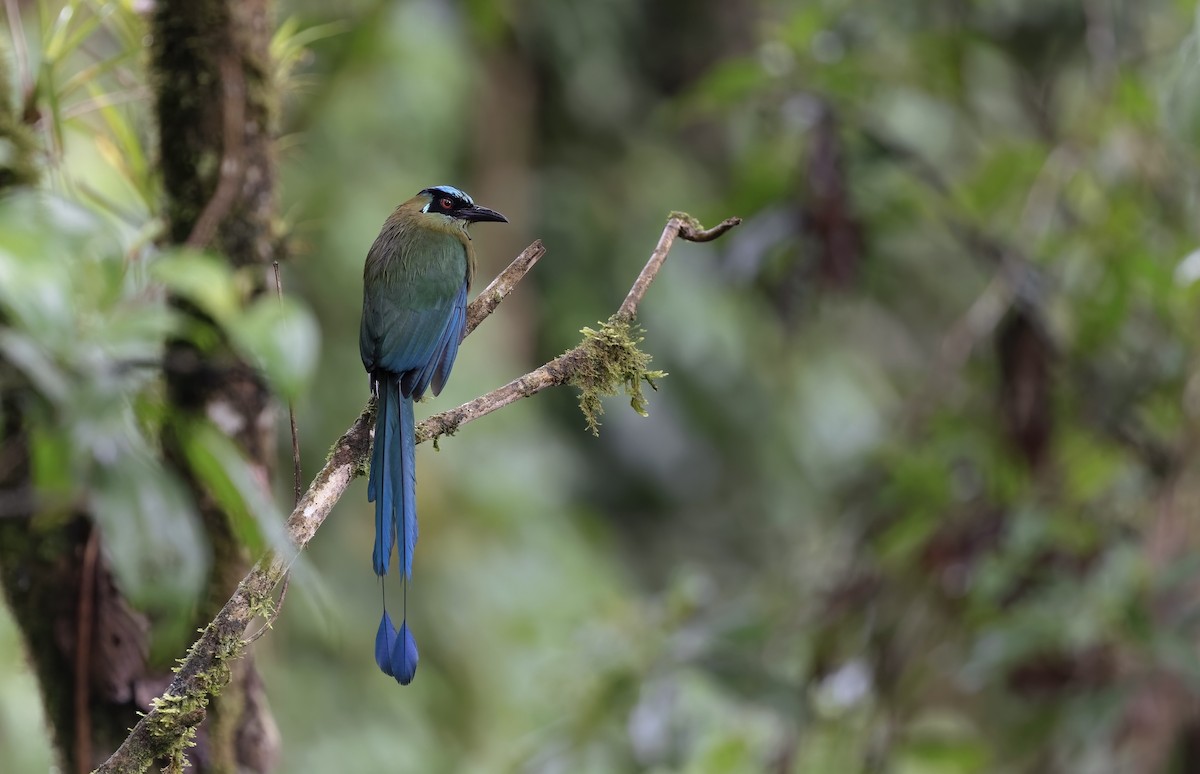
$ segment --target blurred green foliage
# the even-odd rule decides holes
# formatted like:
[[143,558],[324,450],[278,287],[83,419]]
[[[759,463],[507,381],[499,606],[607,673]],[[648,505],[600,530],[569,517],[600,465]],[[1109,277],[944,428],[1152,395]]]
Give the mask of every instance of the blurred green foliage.
[[[263,297],[244,309],[246,281],[211,257],[155,249],[157,193],[140,51],[143,25],[130,3],[44,3],[42,20],[27,19],[28,63],[51,190],[0,204],[0,350],[38,390],[37,487],[53,503],[86,497],[104,526],[123,586],[143,606],[184,606],[205,558],[176,484],[157,465],[153,440],[164,421],[154,370],[128,365],[157,357],[164,335],[191,335],[160,301],[168,288],[207,312],[298,409],[305,469],[312,472],[367,398],[356,347],[362,258],[390,208],[427,184],[455,183],[509,216],[512,226],[476,230],[484,280],[536,236],[550,252],[516,294],[465,343],[451,384],[426,412],[460,403],[545,361],[615,310],[673,208],[711,222],[736,213],[747,223],[716,244],[677,246],[639,313],[655,366],[669,371],[645,418],[612,409],[594,440],[567,390],[518,404],[419,454],[422,529],[409,617],[423,645],[421,677],[404,691],[377,673],[370,657],[379,592],[368,561],[372,523],[363,485],[355,485],[317,539],[275,630],[257,645],[291,771],[778,772],[1185,771],[1195,766],[1197,655],[1197,384],[1200,63],[1194,4],[1180,0],[929,0],[493,2],[289,0],[274,45],[284,92],[281,195],[294,258],[284,267],[285,304]],[[0,623],[0,748],[20,771],[44,769],[49,756],[27,721],[36,700],[8,622]],[[256,501],[234,451],[210,428],[188,430],[190,459],[258,547],[280,508]]]

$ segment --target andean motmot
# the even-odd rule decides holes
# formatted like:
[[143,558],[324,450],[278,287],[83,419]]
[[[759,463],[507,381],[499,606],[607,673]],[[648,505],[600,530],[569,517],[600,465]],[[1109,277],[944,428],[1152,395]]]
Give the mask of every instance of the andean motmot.
[[475,269],[475,257],[468,226],[481,221],[508,222],[499,212],[475,204],[469,195],[452,186],[433,186],[398,206],[386,221],[366,257],[359,351],[376,401],[376,422],[367,496],[375,505],[374,572],[382,579],[388,572],[394,545],[398,550],[404,596],[401,626],[396,630],[385,605],[375,643],[376,662],[382,671],[406,686],[414,678],[419,652],[406,620],[407,586],[410,580],[417,529],[415,490],[415,435],[414,404],[430,387],[436,396],[446,383],[465,332],[467,295]]

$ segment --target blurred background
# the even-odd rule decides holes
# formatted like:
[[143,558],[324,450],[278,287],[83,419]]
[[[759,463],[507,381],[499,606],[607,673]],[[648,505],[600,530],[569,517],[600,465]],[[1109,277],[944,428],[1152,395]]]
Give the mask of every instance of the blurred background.
[[[299,357],[273,383],[295,397],[304,469],[311,476],[368,397],[357,347],[362,259],[391,208],[427,185],[456,184],[512,222],[474,228],[479,288],[535,237],[549,252],[512,297],[464,344],[451,382],[417,417],[455,406],[542,364],[615,311],[673,209],[711,224],[736,214],[746,223],[711,245],[677,244],[638,313],[653,366],[666,371],[643,419],[614,397],[594,438],[566,387],[521,402],[417,452],[421,529],[408,616],[423,650],[419,678],[405,690],[379,673],[371,658],[380,594],[368,560],[374,524],[364,481],[355,482],[303,558],[280,619],[255,648],[283,743],[282,771],[397,772],[1200,772],[1200,535],[1194,525],[1200,498],[1199,223],[1200,57],[1194,3],[1181,0],[595,0],[583,4],[540,0],[289,0],[277,3],[280,86],[279,201],[290,254],[282,269]],[[11,82],[50,72],[62,92],[48,130],[50,215],[7,204],[0,213],[4,250],[91,256],[84,283],[76,266],[0,265],[10,315],[18,299],[45,299],[34,344],[80,363],[88,351],[151,353],[162,334],[144,288],[172,280],[128,258],[152,249],[157,211],[141,3],[61,2],[19,3],[25,41],[5,47]],[[0,761],[12,772],[49,770],[53,754],[18,631],[0,610]],[[156,394],[146,380],[101,385],[54,449],[94,443],[107,415]],[[149,553],[180,536],[150,515],[133,542]],[[279,510],[290,504],[288,438],[280,434]]]

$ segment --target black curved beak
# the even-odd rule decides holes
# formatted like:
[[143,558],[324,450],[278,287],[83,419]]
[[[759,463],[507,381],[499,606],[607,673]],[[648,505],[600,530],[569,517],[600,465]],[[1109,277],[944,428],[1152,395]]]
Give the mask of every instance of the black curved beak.
[[477,222],[500,222],[507,223],[508,221],[504,215],[496,211],[482,206],[473,205],[464,209],[459,212],[459,216],[465,220],[472,223]]

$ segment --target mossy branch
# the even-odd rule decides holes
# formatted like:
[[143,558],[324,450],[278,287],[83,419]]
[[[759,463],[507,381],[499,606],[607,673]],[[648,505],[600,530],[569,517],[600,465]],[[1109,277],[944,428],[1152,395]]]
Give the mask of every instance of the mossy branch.
[[638,347],[643,340],[641,327],[618,318],[614,315],[597,330],[587,327],[581,329],[584,339],[580,345],[586,352],[569,383],[580,390],[579,404],[589,430],[596,436],[599,431],[599,417],[604,413],[601,398],[615,396],[622,389],[630,398],[631,407],[640,415],[647,416],[647,402],[641,390],[642,381],[657,391],[654,380],[665,377],[667,372],[647,370],[652,358]]
[[[263,557],[243,579],[230,599],[203,631],[179,665],[171,685],[108,760],[95,771],[105,774],[143,772],[157,759],[165,757],[180,761],[210,700],[230,681],[230,664],[244,653],[246,626],[266,608],[274,590],[301,551],[305,549],[354,478],[365,474],[369,463],[375,406],[371,401],[334,445],[325,463],[287,520],[288,549]],[[589,427],[596,431],[599,396],[613,394],[624,386],[636,410],[646,410],[639,386],[663,374],[646,370],[651,358],[639,350],[640,330],[634,323],[638,306],[659,271],[676,238],[694,242],[712,241],[742,221],[731,217],[712,229],[705,229],[684,213],[672,213],[652,254],[617,313],[597,331],[585,328],[583,342],[537,369],[466,404],[428,418],[417,427],[417,443],[453,434],[460,426],[552,386],[568,384],[578,386]],[[468,333],[476,328],[514,288],[546,251],[539,241],[527,248],[468,307]]]

